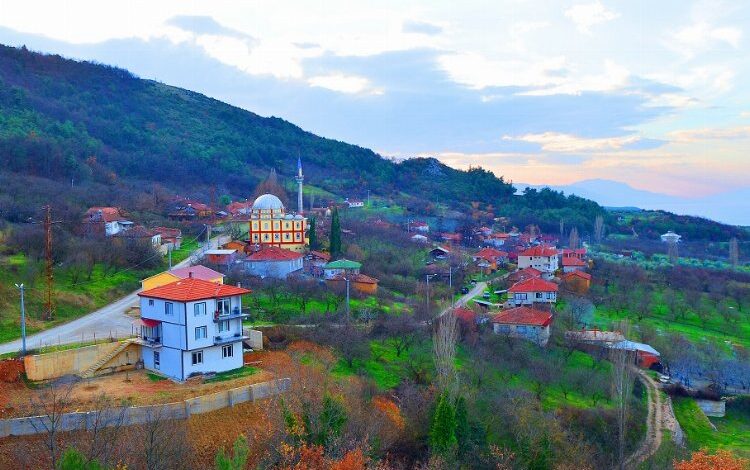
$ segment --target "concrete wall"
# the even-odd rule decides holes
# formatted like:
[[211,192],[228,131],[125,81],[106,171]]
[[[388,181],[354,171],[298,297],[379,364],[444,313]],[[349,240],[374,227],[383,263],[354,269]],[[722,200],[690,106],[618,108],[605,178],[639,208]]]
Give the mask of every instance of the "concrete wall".
[[[73,412],[62,415],[58,430],[65,431],[91,429],[96,422],[105,427],[121,423],[127,425],[141,424],[156,419],[186,419],[192,414],[205,413],[244,402],[260,400],[286,392],[291,389],[291,378],[276,380],[237,388],[170,404],[136,407],[128,407],[120,410],[114,409],[106,413],[97,411],[83,412]],[[0,438],[9,436],[28,435],[46,433],[50,425],[50,419],[46,416],[26,417],[0,420]]]
[[726,413],[726,401],[716,401],[710,400],[696,399],[696,403],[706,416],[715,417],[724,417]]
[[243,334],[249,338],[247,341],[254,350],[263,350],[263,335],[261,331],[252,329],[244,329]]
[[[55,378],[70,374],[77,374],[84,371],[103,356],[109,354],[120,345],[120,342],[109,342],[95,345],[38,355],[32,355],[24,357],[24,364],[27,376],[31,380],[37,381]],[[126,359],[126,354],[122,353],[106,363],[105,367],[116,369],[123,366],[128,362],[135,364],[140,357],[139,347],[132,346],[125,349],[128,353]]]

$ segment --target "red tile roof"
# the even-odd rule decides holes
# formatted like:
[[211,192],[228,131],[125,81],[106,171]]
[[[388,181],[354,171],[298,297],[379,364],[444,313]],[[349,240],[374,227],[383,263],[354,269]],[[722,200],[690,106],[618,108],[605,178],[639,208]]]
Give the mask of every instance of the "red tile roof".
[[476,322],[476,314],[474,311],[464,307],[456,307],[453,311],[456,318],[461,321],[472,324]]
[[581,271],[576,270],[568,273],[563,274],[563,278],[567,280],[568,278],[573,277],[579,277],[586,280],[591,280],[592,278],[591,274]]
[[528,249],[520,253],[519,252],[519,256],[547,257],[555,256],[559,255],[557,249],[545,246],[540,245]]
[[301,253],[295,252],[281,248],[272,246],[265,246],[258,251],[253,253],[248,256],[248,261],[289,261],[298,259],[303,256]]
[[558,288],[557,284],[538,278],[531,278],[514,284],[508,291],[512,293],[519,292],[557,292]]
[[481,258],[490,261],[494,261],[498,258],[507,257],[509,253],[493,248],[487,247],[482,249],[473,256],[476,258]]
[[[375,278],[362,274],[358,274],[349,277],[350,282],[354,283],[367,284],[378,284],[379,280]],[[327,280],[330,281],[345,282],[345,277],[343,274],[339,274]]]
[[532,278],[541,278],[542,272],[532,267],[528,267],[514,272],[509,275],[509,279],[514,280],[520,281]]
[[168,272],[182,279],[187,279],[191,277],[191,273],[193,279],[198,279],[207,281],[218,278],[223,278],[223,274],[202,265],[197,265],[174,269]]
[[528,325],[547,327],[552,321],[553,317],[551,313],[527,307],[521,306],[503,311],[495,315],[492,319],[492,323]]
[[188,278],[141,292],[137,295],[147,297],[184,302],[249,294],[250,290],[229,285],[219,284],[200,279]]
[[319,251],[312,250],[309,254],[313,257],[321,259],[326,261],[330,261],[331,257],[331,255],[327,253]]
[[567,256],[562,258],[562,265],[565,266],[575,266],[584,267],[586,266],[586,262],[576,257],[572,256]]
[[153,231],[162,235],[162,237],[170,238],[174,238],[181,237],[181,230],[177,228],[161,227],[154,227]]
[[122,211],[120,208],[112,207],[90,207],[85,214],[86,217],[91,218],[98,216],[99,212],[101,212],[102,221],[107,222],[122,221],[127,220],[124,216]]

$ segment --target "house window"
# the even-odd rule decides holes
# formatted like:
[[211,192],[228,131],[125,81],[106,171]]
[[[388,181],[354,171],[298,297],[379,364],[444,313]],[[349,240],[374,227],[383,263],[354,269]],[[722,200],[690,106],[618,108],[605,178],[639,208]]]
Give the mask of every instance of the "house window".
[[218,323],[218,324],[219,333],[223,332],[231,330],[230,329],[230,321],[228,320],[223,320]]
[[506,334],[510,332],[510,327],[507,325],[500,325],[499,330],[502,333],[506,333]]
[[218,313],[220,316],[225,315],[229,315],[230,313],[230,301],[229,297],[224,299],[218,299],[217,302],[217,309]]
[[173,313],[173,303],[169,302],[165,302],[165,315],[172,315]]
[[527,293],[516,293],[515,296],[516,299],[519,300],[526,300],[527,298]]
[[542,299],[543,297],[543,293],[539,292],[536,292],[536,298],[538,299]]
[[160,352],[154,351],[153,354],[153,364],[155,369],[160,369]]
[[222,347],[222,354],[223,358],[233,357],[233,345],[227,345]]
[[203,339],[207,338],[207,327],[205,326],[195,327],[195,338],[196,340]]
[[192,365],[196,365],[204,363],[203,362],[203,351],[192,352]]
[[197,316],[205,315],[206,313],[206,303],[204,302],[200,302],[202,303],[198,303],[194,304],[194,315]]
[[154,299],[149,299],[148,301],[148,305],[150,306],[154,306]]

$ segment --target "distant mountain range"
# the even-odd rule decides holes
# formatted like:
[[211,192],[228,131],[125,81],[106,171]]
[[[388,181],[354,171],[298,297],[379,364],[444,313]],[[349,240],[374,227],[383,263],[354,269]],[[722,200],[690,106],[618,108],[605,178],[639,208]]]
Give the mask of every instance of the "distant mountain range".
[[710,196],[693,198],[680,197],[654,192],[636,189],[625,183],[603,179],[589,179],[566,185],[532,185],[520,183],[514,183],[515,187],[521,191],[527,187],[539,189],[545,187],[593,200],[605,207],[633,207],[652,210],[664,210],[678,214],[698,216],[733,225],[750,226],[750,187],[738,190],[725,192]]

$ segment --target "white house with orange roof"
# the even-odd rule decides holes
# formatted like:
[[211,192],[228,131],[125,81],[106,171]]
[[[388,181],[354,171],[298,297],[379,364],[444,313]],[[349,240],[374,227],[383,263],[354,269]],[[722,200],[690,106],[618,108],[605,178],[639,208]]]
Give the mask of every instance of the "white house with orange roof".
[[243,340],[242,319],[248,315],[242,313],[242,296],[251,292],[247,289],[191,277],[140,292],[141,329],[138,341],[142,346],[142,356],[145,368],[181,382],[194,375],[232,370],[243,366]]
[[526,249],[518,254],[518,268],[523,269],[529,267],[534,268],[542,272],[542,276],[547,279],[551,278],[559,266],[558,261],[558,250],[554,248],[541,245]]
[[532,305],[535,303],[543,303],[554,304],[557,300],[558,285],[540,278],[531,278],[517,283],[510,287],[509,291],[509,303],[517,306],[524,305]]
[[493,316],[491,320],[494,333],[516,338],[525,339],[536,343],[541,346],[545,346],[549,340],[550,334],[550,328],[553,318],[553,313],[524,306],[521,306],[503,311]]

